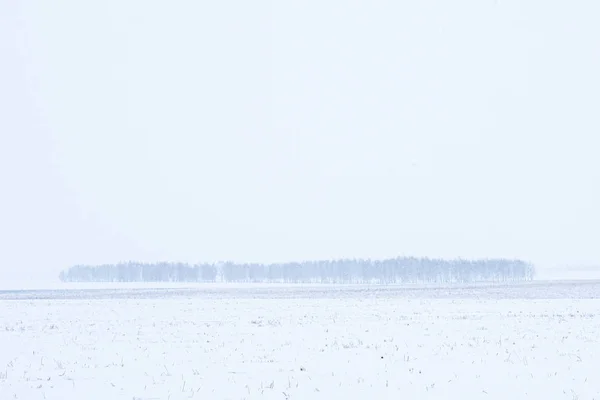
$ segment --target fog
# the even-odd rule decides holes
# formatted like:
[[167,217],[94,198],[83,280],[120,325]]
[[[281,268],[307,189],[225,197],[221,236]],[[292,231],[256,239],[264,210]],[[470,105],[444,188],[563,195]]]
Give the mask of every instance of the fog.
[[28,2],[0,1],[0,283],[56,280],[60,270],[78,263],[113,263],[126,260],[204,262],[276,262],[355,257],[380,258],[401,256],[521,258],[540,268],[599,265],[600,190],[599,185],[600,35],[598,2],[520,1],[330,2],[196,2],[35,0]]

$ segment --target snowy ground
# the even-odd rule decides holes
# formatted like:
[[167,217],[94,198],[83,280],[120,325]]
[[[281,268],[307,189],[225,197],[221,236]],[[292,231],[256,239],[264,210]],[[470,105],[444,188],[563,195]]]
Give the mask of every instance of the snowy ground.
[[278,287],[117,290],[85,290],[46,292],[0,292],[0,399],[232,399],[504,399],[600,399],[600,299],[600,282],[543,283],[489,288],[408,289],[395,287],[344,287],[333,290],[322,287]]

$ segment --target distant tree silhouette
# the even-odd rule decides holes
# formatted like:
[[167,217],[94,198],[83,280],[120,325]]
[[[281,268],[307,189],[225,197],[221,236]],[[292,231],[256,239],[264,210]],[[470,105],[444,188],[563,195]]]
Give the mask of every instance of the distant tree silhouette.
[[533,279],[535,271],[532,264],[519,260],[497,259],[469,260],[449,260],[422,258],[399,257],[385,260],[373,260],[353,259],[272,264],[239,264],[231,262],[192,265],[183,263],[171,263],[167,262],[149,263],[127,262],[95,266],[77,265],[60,272],[59,279],[65,282],[219,282],[306,283],[377,283],[381,284],[404,283],[450,283],[527,281]]

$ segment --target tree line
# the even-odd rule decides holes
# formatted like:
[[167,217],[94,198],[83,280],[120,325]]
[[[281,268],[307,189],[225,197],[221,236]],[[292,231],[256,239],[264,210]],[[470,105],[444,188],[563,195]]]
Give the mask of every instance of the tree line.
[[61,272],[59,277],[62,282],[215,282],[238,283],[376,283],[383,284],[406,283],[459,283],[482,282],[506,282],[527,281],[533,279],[535,270],[532,264],[520,260],[498,259],[465,260],[461,259],[449,260],[422,258],[399,257],[394,259],[380,260],[348,259],[344,260],[314,261],[266,264],[234,263],[230,262],[195,264],[162,262],[154,263],[127,262],[94,266],[76,265]]

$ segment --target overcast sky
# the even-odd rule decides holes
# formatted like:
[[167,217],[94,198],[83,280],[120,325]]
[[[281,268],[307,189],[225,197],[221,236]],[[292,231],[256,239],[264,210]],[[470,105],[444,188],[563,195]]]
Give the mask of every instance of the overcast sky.
[[250,2],[246,1],[0,1],[0,282],[28,279],[55,279],[59,270],[76,263],[103,263],[123,260],[242,261],[263,262],[348,257],[390,257],[400,255],[443,257],[519,257],[543,267],[566,264],[600,264],[600,137],[600,3],[596,1],[487,0]]

